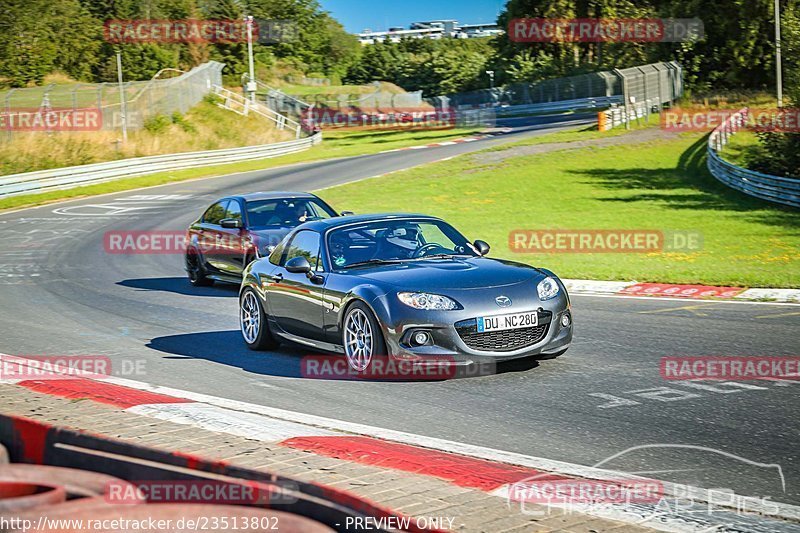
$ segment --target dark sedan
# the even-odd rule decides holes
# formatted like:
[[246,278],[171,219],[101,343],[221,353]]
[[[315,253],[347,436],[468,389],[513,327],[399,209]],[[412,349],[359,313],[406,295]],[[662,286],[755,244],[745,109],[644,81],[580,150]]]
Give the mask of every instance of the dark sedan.
[[211,285],[215,281],[240,282],[244,268],[255,259],[269,255],[275,247],[292,229],[305,222],[339,216],[328,204],[313,194],[297,192],[260,192],[223,198],[208,207],[201,217],[188,228],[186,238],[185,266],[191,283],[197,286]]
[[333,218],[305,223],[291,232],[268,257],[254,262],[246,269],[240,292],[240,325],[244,340],[251,349],[273,349],[282,341],[291,341],[323,350],[345,354],[351,371],[368,373],[377,358],[424,364],[488,362],[536,355],[554,357],[566,351],[572,340],[572,319],[568,294],[562,282],[550,271],[510,261],[488,258],[489,245],[481,240],[472,243],[442,219],[419,215],[364,215]]

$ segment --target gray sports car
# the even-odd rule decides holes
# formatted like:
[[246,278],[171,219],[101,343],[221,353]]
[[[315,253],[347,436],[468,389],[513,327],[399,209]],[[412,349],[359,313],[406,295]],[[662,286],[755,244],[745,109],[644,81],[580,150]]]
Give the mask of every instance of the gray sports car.
[[402,214],[381,214],[337,217],[303,223],[283,239],[269,257],[255,261],[245,270],[240,291],[240,322],[243,339],[252,350],[272,349],[285,340],[326,351],[344,353],[350,369],[356,373],[369,372],[377,360],[386,358],[424,365],[452,362],[459,365],[534,356],[550,358],[564,353],[571,344],[573,328],[569,297],[563,283],[550,271],[510,261],[488,258],[489,244],[479,240],[472,243],[445,221],[431,216]]

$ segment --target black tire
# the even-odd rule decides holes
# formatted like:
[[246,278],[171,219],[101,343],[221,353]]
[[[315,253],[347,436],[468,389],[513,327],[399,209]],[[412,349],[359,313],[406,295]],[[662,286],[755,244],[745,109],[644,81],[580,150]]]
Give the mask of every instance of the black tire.
[[[276,349],[280,343],[272,333],[269,326],[268,317],[265,312],[260,298],[252,288],[248,287],[241,293],[239,301],[239,308],[240,330],[242,333],[243,340],[249,349],[259,351]],[[247,328],[247,323],[252,323],[251,319],[257,320],[257,325],[255,330]]]
[[[342,343],[345,349],[345,355],[350,371],[357,373],[355,374],[371,377],[385,378],[390,376],[382,376],[377,374],[385,372],[388,356],[385,341],[380,327],[378,322],[370,308],[364,303],[360,301],[354,301],[347,309],[342,322]],[[365,318],[372,334],[371,348],[368,359],[365,364],[355,364],[348,351],[348,322],[350,318],[360,313]]]
[[203,265],[199,254],[197,250],[193,248],[189,248],[186,252],[185,257],[185,264],[190,283],[194,286],[199,287],[205,287],[214,285],[214,280],[207,277],[207,273]]

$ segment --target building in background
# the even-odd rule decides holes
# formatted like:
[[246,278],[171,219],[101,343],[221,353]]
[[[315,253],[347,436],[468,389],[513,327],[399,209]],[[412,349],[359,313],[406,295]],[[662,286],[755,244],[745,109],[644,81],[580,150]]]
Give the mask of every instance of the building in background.
[[392,27],[387,31],[374,32],[368,29],[358,34],[359,39],[362,44],[372,44],[376,42],[381,42],[388,38],[392,42],[398,42],[404,38],[440,39],[445,37],[454,38],[473,38],[488,37],[504,33],[502,29],[495,23],[469,24],[460,25],[457,20],[451,19],[413,22],[408,29],[400,27]]

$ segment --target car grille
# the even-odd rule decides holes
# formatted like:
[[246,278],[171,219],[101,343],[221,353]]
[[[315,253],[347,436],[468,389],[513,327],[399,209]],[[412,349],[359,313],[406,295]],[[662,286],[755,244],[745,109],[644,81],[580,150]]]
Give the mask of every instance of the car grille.
[[462,321],[455,324],[456,330],[460,337],[469,348],[481,351],[507,352],[517,350],[534,345],[542,340],[548,331],[552,315],[550,312],[540,312],[538,318],[539,325],[533,327],[477,333],[477,321],[473,319]]

